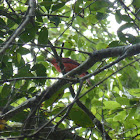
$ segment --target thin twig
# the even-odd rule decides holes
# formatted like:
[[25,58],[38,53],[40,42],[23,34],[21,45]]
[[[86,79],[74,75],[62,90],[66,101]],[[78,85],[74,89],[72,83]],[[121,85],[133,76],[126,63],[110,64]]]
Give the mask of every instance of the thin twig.
[[10,79],[0,80],[0,83],[10,82],[14,81],[25,80],[38,79],[50,79],[54,80],[61,79],[67,80],[71,82],[76,82],[80,81],[76,78],[71,78],[73,77],[69,78],[65,78],[61,77],[63,78],[59,77],[49,77],[43,76],[39,76],[37,77],[22,77],[14,78]]

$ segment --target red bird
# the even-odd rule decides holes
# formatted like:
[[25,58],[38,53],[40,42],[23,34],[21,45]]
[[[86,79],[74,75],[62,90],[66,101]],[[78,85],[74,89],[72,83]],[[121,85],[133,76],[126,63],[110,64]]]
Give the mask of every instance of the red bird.
[[[68,72],[72,70],[80,65],[79,63],[69,58],[62,58],[62,62],[64,66],[65,70],[65,72]],[[58,63],[55,58],[50,58],[46,59],[46,60],[53,64],[57,71],[60,72],[61,72],[61,70],[58,64]],[[80,77],[82,77],[86,75],[87,74],[89,73],[87,72],[85,72],[81,74]],[[87,80],[88,84],[91,85],[90,81],[89,80],[88,78]]]

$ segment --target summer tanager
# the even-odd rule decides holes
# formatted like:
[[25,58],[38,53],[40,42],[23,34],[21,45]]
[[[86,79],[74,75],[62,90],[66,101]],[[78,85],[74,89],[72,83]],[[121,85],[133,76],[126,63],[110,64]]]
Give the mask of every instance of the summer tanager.
[[[79,63],[69,58],[62,58],[62,62],[64,66],[65,72],[68,72],[72,70],[80,65]],[[58,64],[58,63],[55,58],[47,58],[46,60],[53,64],[57,71],[60,72],[61,72],[61,70]],[[88,74],[88,72],[85,72],[81,74],[80,77],[82,77]],[[88,84],[91,85],[90,81],[91,80],[87,79]]]

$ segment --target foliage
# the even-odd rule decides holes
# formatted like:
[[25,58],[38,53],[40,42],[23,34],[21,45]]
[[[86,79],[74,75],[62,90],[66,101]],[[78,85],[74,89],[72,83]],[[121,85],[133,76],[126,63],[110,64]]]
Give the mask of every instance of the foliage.
[[[123,53],[113,57],[105,57],[101,60],[94,60],[96,63],[88,69],[88,73],[93,73],[91,80],[93,86],[89,87],[86,82],[79,84],[79,76],[72,77],[62,76],[45,58],[52,57],[61,59],[61,56],[75,60],[80,63],[86,61],[90,54],[101,50],[114,49],[118,47],[126,46],[139,45],[140,41],[139,28],[140,30],[140,4],[139,0],[134,0],[125,4],[126,0],[108,1],[110,0],[79,0],[75,1],[69,0],[38,0],[35,8],[34,1],[19,0],[10,1],[6,0],[0,2],[0,80],[0,108],[1,112],[0,129],[0,133],[2,137],[8,137],[29,139],[33,138],[40,139],[56,139],[55,134],[58,135],[57,131],[68,132],[66,138],[62,134],[58,139],[100,139],[140,139],[140,118],[139,113],[140,83],[139,81],[140,71],[138,54],[121,60],[106,69],[103,68],[118,59]],[[115,18],[114,24],[118,22],[118,30],[109,19],[110,17]],[[46,94],[52,87],[56,87],[51,90],[48,97]],[[64,79],[65,80],[60,86],[56,86]],[[94,74],[94,72],[102,70],[103,71]],[[32,15],[29,11],[33,8]],[[79,100],[77,98],[84,94]],[[27,19],[29,21],[24,24]],[[113,32],[112,28],[115,28]],[[7,121],[5,125],[5,120]]]

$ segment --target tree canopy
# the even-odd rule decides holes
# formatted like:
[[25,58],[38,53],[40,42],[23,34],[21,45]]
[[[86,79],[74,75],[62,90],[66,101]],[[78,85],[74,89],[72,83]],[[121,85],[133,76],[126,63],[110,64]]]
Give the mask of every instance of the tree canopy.
[[[55,0],[13,0],[2,0],[0,3],[0,139],[6,138],[11,139],[70,140],[97,140],[140,139],[140,117],[139,113],[140,103],[140,59],[139,55],[140,51],[140,1],[138,0]],[[81,64],[78,67],[66,73],[62,62],[62,58],[70,58]],[[54,57],[61,69],[62,73],[56,71],[53,65],[45,59]],[[83,77],[77,76],[88,70],[88,74]],[[85,80],[90,79],[91,85],[89,86]]]

